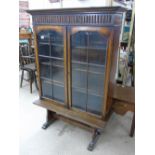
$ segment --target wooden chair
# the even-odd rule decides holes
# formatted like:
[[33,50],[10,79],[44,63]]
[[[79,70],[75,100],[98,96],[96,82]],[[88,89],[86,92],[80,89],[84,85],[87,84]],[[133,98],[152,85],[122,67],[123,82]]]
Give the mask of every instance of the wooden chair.
[[29,81],[30,85],[30,91],[32,94],[32,85],[33,81],[35,81],[35,85],[38,90],[38,88],[36,76],[36,71],[35,60],[34,62],[35,57],[30,46],[27,44],[20,44],[19,49],[19,54],[20,68],[22,71],[20,86],[21,88],[22,86],[23,80],[25,80],[24,77],[24,71],[28,72],[29,78],[27,81]]
[[114,111],[119,114],[122,115],[123,115],[128,111],[134,112],[133,113],[133,118],[130,131],[129,135],[132,137],[133,137],[135,128],[135,91],[134,87],[127,87],[129,86],[123,87],[119,85],[116,85],[114,89],[113,96],[113,103],[112,107],[113,111]]

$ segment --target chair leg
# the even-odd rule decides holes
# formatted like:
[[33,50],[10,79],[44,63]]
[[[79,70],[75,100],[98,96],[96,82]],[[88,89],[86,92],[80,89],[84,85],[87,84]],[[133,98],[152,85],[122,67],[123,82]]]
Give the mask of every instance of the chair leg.
[[130,137],[133,137],[135,129],[135,113],[134,113],[132,122],[130,132],[129,136],[130,134]]
[[34,77],[35,84],[37,91],[38,89],[37,79],[36,76],[35,71],[32,73],[34,74],[33,78]]
[[30,93],[32,93],[32,79],[33,81],[32,77],[33,79],[32,75],[33,76],[31,72],[29,72],[30,81],[29,79],[30,83]]
[[20,85],[21,89],[22,87],[22,86],[24,75],[24,70],[22,70],[21,80]]

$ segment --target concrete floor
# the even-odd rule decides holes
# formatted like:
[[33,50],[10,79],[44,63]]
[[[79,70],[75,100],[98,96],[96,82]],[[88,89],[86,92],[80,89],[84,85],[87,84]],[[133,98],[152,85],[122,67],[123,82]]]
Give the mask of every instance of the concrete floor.
[[20,155],[135,155],[135,138],[128,137],[133,114],[129,112],[123,117],[114,113],[108,122],[104,132],[99,139],[95,149],[91,152],[87,150],[87,147],[90,141],[91,141],[92,133],[80,128],[71,125],[59,120],[54,122],[49,128],[45,130],[41,129],[42,124],[45,122],[46,114],[45,108],[44,109],[32,104],[33,100],[38,99],[38,93],[33,85],[33,93],[30,95],[29,84],[30,83],[24,82],[22,88],[20,88],[20,94],[19,98],[20,104]]

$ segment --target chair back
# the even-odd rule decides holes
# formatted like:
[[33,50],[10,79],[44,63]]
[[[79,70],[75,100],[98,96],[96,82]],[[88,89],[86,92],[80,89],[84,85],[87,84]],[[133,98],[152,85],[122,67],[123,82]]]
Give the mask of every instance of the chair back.
[[30,44],[20,44],[19,47],[19,57],[20,67],[24,67],[24,65],[32,63],[34,63],[34,53],[32,49],[29,45]]

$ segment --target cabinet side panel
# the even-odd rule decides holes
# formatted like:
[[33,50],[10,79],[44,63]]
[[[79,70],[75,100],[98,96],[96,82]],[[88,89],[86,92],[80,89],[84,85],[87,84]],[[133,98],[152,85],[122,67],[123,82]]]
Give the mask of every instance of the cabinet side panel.
[[108,97],[107,101],[106,114],[108,114],[111,108],[112,102],[113,93],[113,89],[116,84],[116,80],[117,68],[118,59],[119,49],[119,44],[120,30],[122,29],[118,28],[115,28],[114,31],[113,47],[113,51],[111,57],[111,67],[109,84]]

